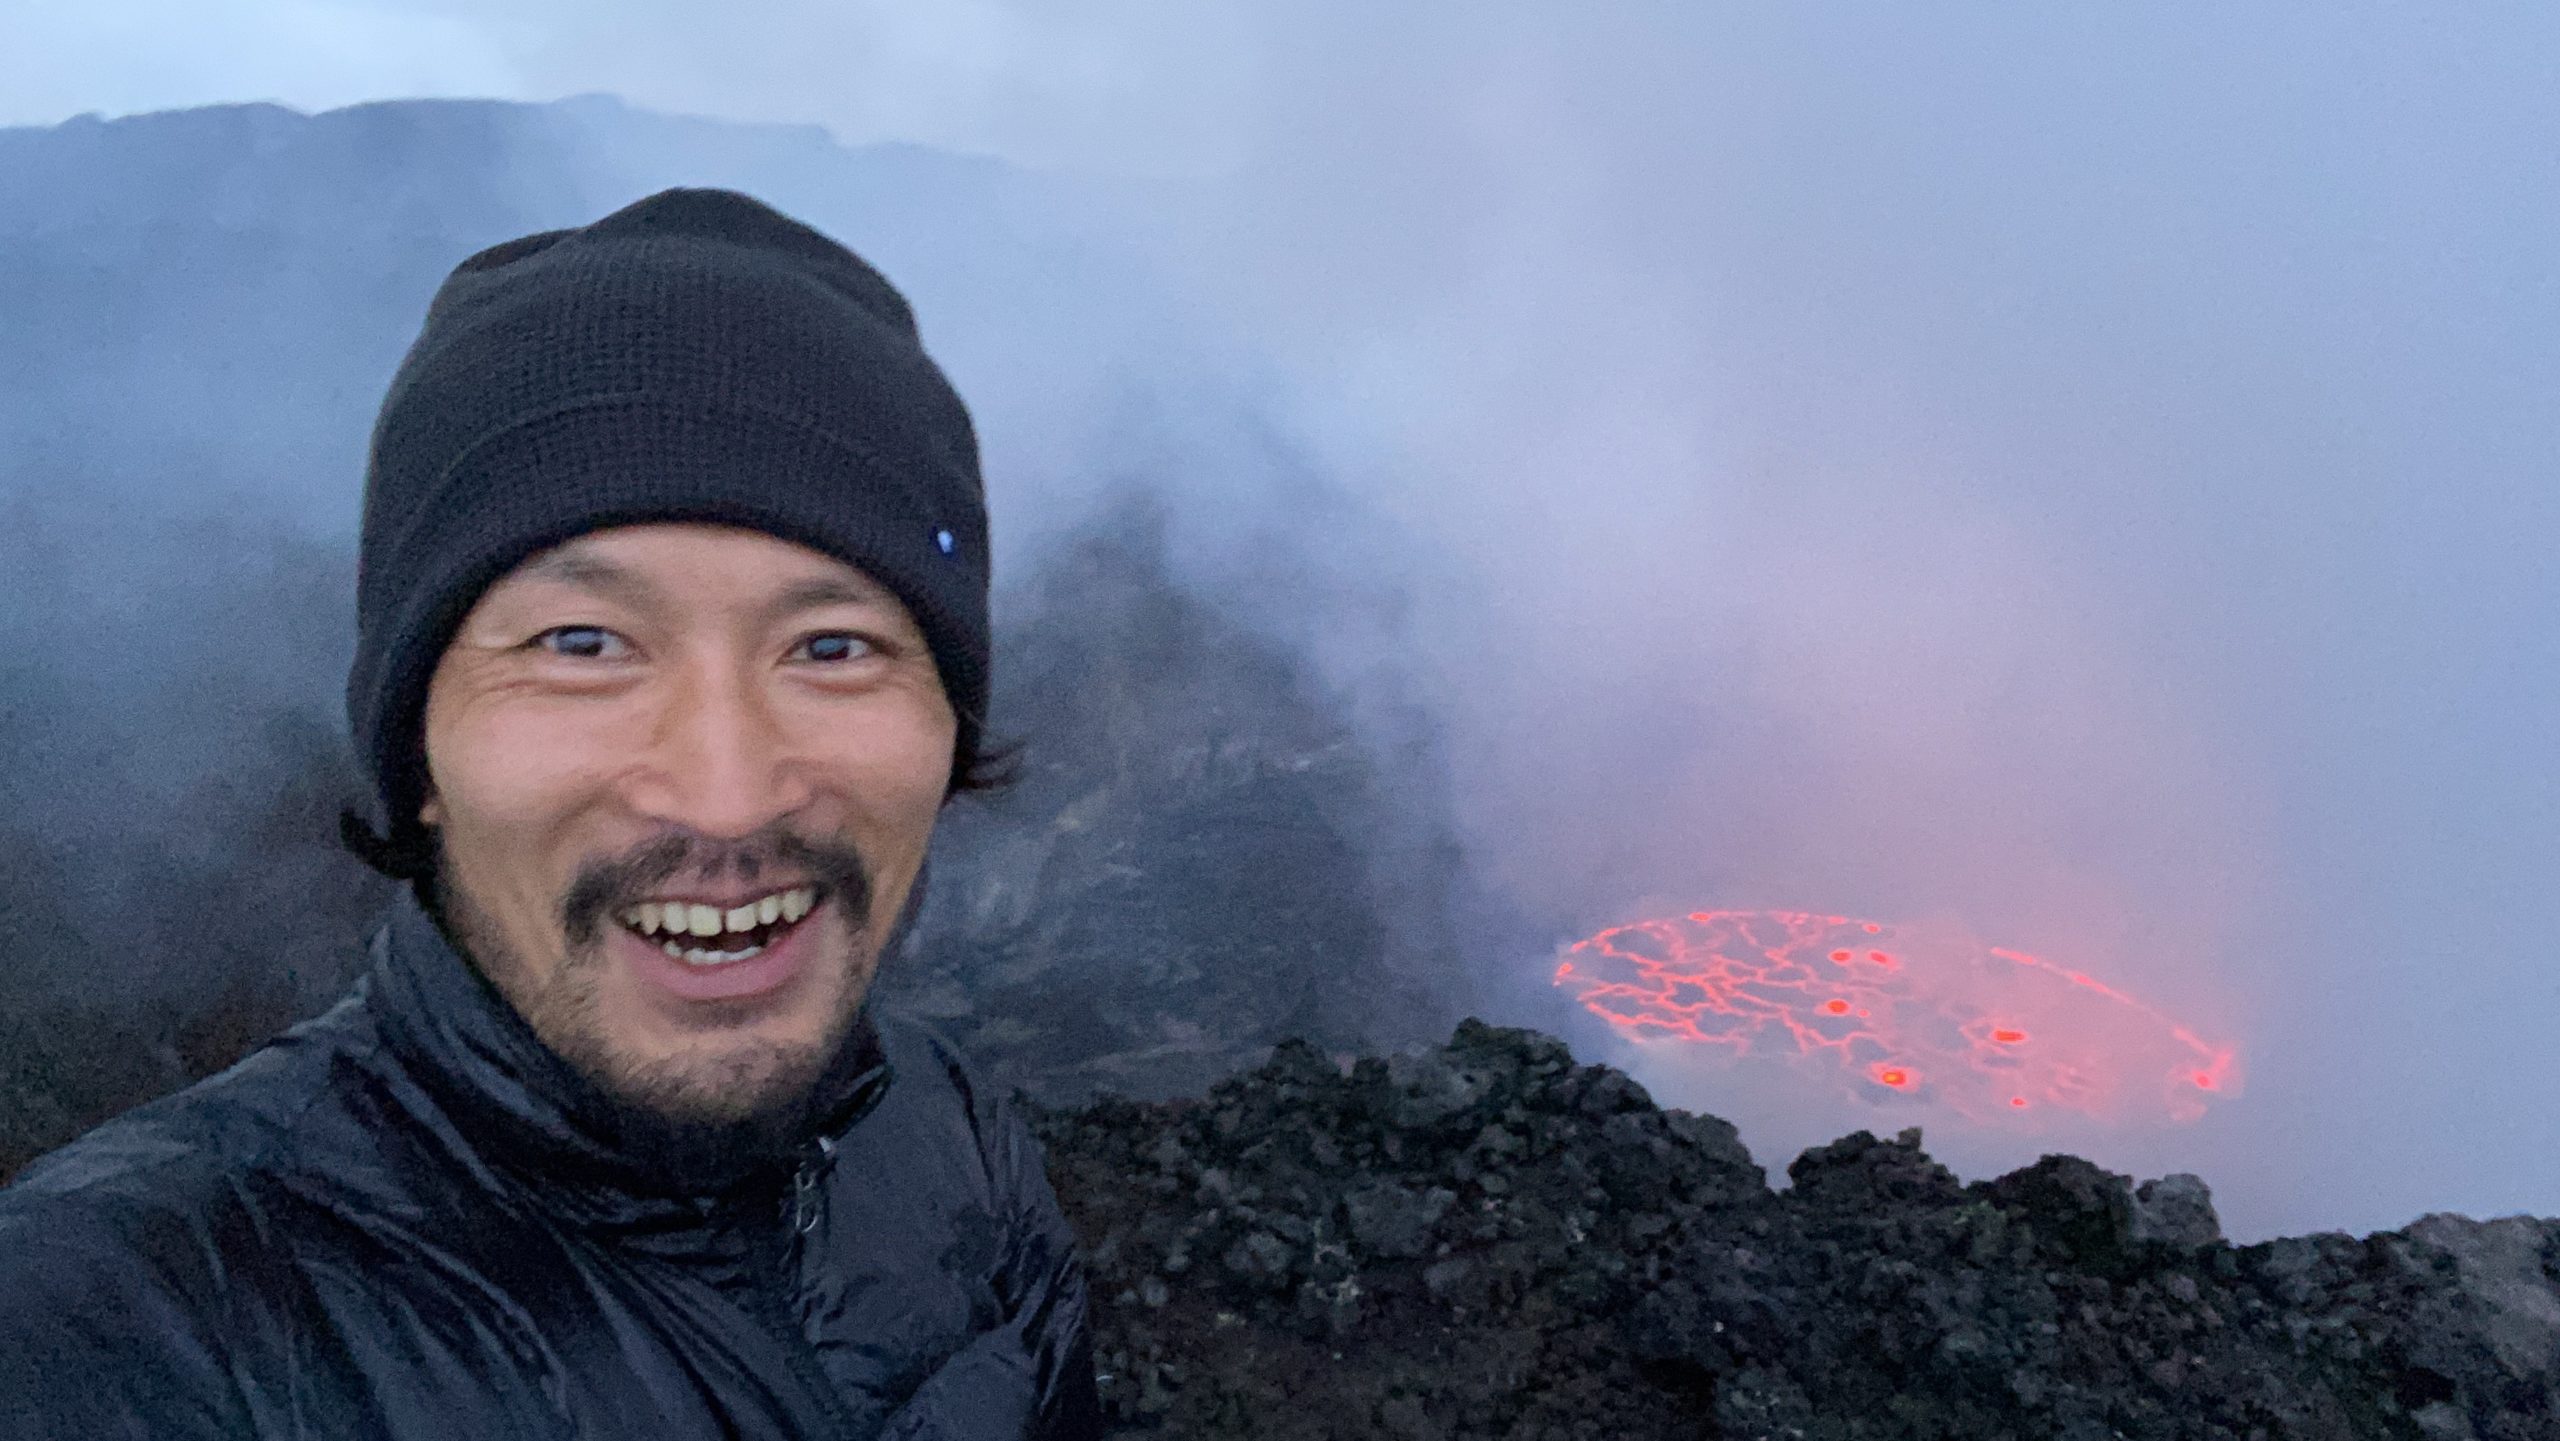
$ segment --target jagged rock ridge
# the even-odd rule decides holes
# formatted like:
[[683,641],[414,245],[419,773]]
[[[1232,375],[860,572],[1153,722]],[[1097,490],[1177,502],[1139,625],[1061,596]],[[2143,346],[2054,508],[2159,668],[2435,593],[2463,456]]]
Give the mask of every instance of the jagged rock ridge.
[[2408,1437],[2516,1441],[2560,1435],[2560,1223],[2433,1216],[2400,1232],[2225,1244],[2200,1179],[2172,1176],[2140,1185],[2068,1155],[1969,1185],[1926,1156],[1916,1130],[1886,1141],[1862,1131],[1802,1155],[1776,1192],[1723,1120],[1656,1108],[1639,1085],[1610,1067],[1578,1065],[1559,1041],[1468,1020],[1443,1048],[1341,1067],[1297,1041],[1196,1099],[1148,1105],[1115,1098],[1038,1116],[1057,1186],[1089,1249],[1107,1402],[1122,1433],[1229,1438],[1800,1438],[1809,1441],[2006,1437],[2220,1441]]

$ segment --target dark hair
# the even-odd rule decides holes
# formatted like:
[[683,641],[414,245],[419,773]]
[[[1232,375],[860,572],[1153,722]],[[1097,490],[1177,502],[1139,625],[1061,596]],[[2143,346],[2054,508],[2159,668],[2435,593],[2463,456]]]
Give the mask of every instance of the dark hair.
[[1023,745],[1017,740],[991,741],[983,741],[964,756],[957,756],[946,800],[965,794],[993,795],[1009,790],[1021,781]]

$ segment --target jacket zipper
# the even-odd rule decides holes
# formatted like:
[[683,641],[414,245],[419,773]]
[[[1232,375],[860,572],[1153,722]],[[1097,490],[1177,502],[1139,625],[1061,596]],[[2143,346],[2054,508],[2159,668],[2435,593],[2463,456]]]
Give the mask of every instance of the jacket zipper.
[[815,1226],[821,1172],[831,1160],[836,1145],[831,1139],[821,1137],[814,1144],[814,1154],[804,1158],[793,1174],[789,1213],[789,1220],[794,1237],[805,1235]]
[[833,1433],[848,1438],[856,1436],[853,1417],[844,1409],[814,1347],[802,1327],[793,1302],[801,1237],[815,1226],[822,1172],[833,1155],[834,1143],[821,1138],[795,1168],[787,1196],[779,1209],[782,1228],[772,1239],[764,1269],[768,1273],[750,1280],[749,1290],[764,1321],[783,1348],[793,1375],[821,1408]]

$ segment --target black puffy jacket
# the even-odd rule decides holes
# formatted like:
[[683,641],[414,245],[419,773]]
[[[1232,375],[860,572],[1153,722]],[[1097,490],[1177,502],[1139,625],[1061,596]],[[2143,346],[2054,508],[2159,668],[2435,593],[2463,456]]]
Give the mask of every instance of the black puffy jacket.
[[1083,1438],[1100,1436],[1082,1271],[1034,1139],[1009,1101],[978,1089],[954,1052],[928,1030],[870,1007],[807,1151],[721,1179],[717,1190],[672,1186],[616,1141],[596,1096],[408,903],[374,939],[368,972],[349,998],[218,1076],[118,1119],[29,1167],[0,1197],[0,1436],[488,1438]]

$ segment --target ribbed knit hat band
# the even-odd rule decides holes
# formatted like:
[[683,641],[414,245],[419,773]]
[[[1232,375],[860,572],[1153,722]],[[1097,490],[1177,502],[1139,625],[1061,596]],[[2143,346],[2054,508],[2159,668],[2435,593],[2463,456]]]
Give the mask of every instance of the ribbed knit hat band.
[[955,780],[977,753],[989,678],[987,521],[974,432],[963,403],[921,347],[908,304],[884,278],[843,246],[739,193],[670,189],[581,228],[526,236],[471,256],[448,277],[391,385],[373,433],[360,549],[358,646],[346,693],[351,729],[395,836],[412,828],[425,792],[420,728],[427,682],[459,622],[486,587],[533,553],[594,529],[653,521],[702,521],[754,528],[844,559],[894,592],[919,622],[960,725]]

